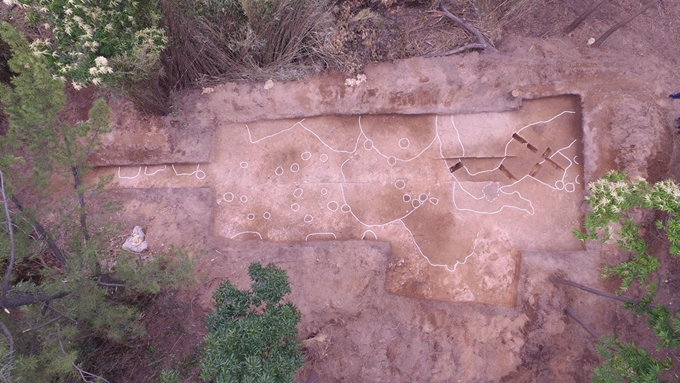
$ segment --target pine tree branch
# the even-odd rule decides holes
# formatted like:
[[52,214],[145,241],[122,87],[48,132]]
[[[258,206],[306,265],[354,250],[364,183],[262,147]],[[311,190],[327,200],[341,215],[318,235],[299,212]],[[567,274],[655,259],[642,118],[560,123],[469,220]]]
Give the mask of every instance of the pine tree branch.
[[[67,262],[62,252],[51,237],[40,223],[33,217],[27,214],[29,219],[38,232],[47,242],[50,249],[62,266],[67,270],[69,269]],[[9,197],[20,212],[26,213],[21,203],[15,195]]]
[[468,44],[450,51],[425,55],[426,58],[447,56],[463,52],[469,50],[476,50],[474,49],[496,51],[496,49],[488,43],[481,33],[462,19],[453,14],[444,6],[443,1],[439,1],[439,8],[444,15],[452,21],[463,28],[469,33],[474,36],[477,42]]
[[7,309],[17,307],[39,303],[48,302],[52,300],[63,298],[71,294],[67,292],[59,292],[48,296],[41,296],[27,295],[16,297],[7,298],[0,301],[0,306]]
[[5,301],[8,293],[10,280],[14,265],[15,259],[15,246],[13,228],[11,220],[7,197],[6,195],[4,183],[4,174],[0,169],[0,194],[2,197],[2,201],[4,209],[7,228],[10,244],[10,248],[9,261],[4,276],[2,284],[2,292],[1,296],[3,301]]
[[10,332],[6,326],[1,320],[0,323],[0,327],[7,338],[8,342],[10,359],[13,354],[14,350],[14,342],[12,334]]

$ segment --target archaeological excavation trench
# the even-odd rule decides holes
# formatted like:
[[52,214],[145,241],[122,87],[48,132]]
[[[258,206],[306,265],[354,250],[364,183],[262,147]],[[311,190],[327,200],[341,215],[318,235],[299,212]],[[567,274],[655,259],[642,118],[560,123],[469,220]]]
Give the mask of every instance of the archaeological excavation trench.
[[209,162],[188,164],[171,163],[97,168],[96,175],[114,175],[110,188],[209,188],[213,197],[210,203],[210,234],[234,240],[257,240],[281,242],[360,239],[390,242],[391,253],[386,272],[386,291],[399,295],[456,302],[478,302],[512,307],[516,301],[519,260],[522,250],[571,251],[582,249],[581,243],[570,233],[581,224],[579,205],[583,197],[583,165],[581,101],[578,96],[559,96],[524,101],[520,109],[503,112],[447,115],[431,114],[393,114],[310,117],[225,124],[215,128]]

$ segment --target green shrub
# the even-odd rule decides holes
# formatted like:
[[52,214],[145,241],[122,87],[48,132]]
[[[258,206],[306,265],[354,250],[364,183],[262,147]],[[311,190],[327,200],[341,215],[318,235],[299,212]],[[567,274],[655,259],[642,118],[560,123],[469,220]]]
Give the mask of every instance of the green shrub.
[[296,326],[300,320],[300,313],[292,303],[281,303],[283,296],[291,291],[286,273],[272,264],[263,268],[259,263],[252,263],[247,271],[253,282],[252,290],[240,291],[228,281],[223,282],[213,295],[216,302],[216,311],[208,315],[207,322],[208,334],[205,339],[205,354],[203,359],[201,376],[204,380],[218,382],[293,382],[295,373],[303,364],[303,359],[298,349]]

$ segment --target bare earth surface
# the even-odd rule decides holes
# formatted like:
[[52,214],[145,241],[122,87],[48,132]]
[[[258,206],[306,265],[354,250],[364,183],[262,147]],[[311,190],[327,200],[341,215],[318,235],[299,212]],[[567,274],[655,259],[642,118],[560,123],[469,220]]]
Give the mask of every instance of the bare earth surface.
[[185,334],[161,330],[174,324],[170,319],[158,321],[159,347],[172,348],[172,355],[157,367],[171,368],[188,356],[200,338],[204,313],[211,309],[211,292],[225,279],[247,288],[247,266],[252,261],[273,262],[289,271],[293,292],[290,297],[304,315],[299,328],[309,361],[299,375],[300,383],[317,374],[325,382],[586,382],[598,360],[587,333],[562,313],[568,304],[602,336],[615,331],[625,340],[636,335],[625,332],[639,321],[613,303],[551,285],[546,278],[554,273],[578,282],[602,288],[598,268],[615,257],[611,248],[595,244],[581,245],[570,233],[582,222],[584,185],[613,168],[655,181],[669,172],[676,138],[671,124],[680,114],[680,102],[670,101],[667,94],[680,91],[679,3],[671,2],[650,11],[612,36],[599,50],[586,47],[585,41],[637,7],[622,1],[620,9],[610,6],[567,37],[556,32],[580,13],[579,2],[547,4],[534,12],[542,21],[540,32],[534,25],[518,25],[525,35],[511,34],[498,44],[499,52],[430,59],[411,59],[367,67],[365,83],[348,87],[343,76],[334,74],[265,89],[264,84],[223,84],[207,92],[189,92],[179,97],[175,116],[138,119],[126,103],[115,101],[114,132],[106,137],[103,149],[91,158],[98,167],[93,176],[114,175],[103,198],[119,201],[126,207],[122,220],[145,227],[151,250],[160,250],[174,243],[207,250],[197,257],[198,285],[182,293]]

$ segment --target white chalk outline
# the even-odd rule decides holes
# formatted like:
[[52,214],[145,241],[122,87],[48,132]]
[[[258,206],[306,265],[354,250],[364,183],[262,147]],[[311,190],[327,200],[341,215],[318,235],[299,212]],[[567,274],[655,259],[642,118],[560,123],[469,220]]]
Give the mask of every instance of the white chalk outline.
[[[340,188],[343,204],[336,202],[340,207],[341,211],[351,214],[357,222],[367,228],[382,227],[398,222],[406,229],[418,251],[426,260],[430,266],[443,268],[450,272],[454,272],[459,265],[465,264],[470,257],[474,255],[478,241],[479,233],[475,239],[472,251],[461,261],[456,261],[452,268],[445,264],[435,264],[422,252],[411,230],[406,226],[404,219],[423,206],[424,202],[428,201],[434,205],[438,205],[439,199],[435,197],[430,197],[423,200],[411,198],[411,201],[418,201],[419,205],[400,217],[383,223],[371,224],[362,221],[356,215],[347,200],[344,191],[344,183],[347,183],[347,178],[344,172],[344,165],[348,163],[357,152],[361,138],[365,138],[363,146],[366,150],[373,150],[381,156],[388,160],[389,165],[394,166],[400,162],[409,162],[418,158],[437,142],[439,146],[439,153],[441,160],[446,158],[443,152],[443,142],[439,133],[439,116],[435,116],[435,134],[429,144],[413,157],[407,158],[400,158],[393,156],[388,156],[380,151],[373,140],[364,132],[361,122],[361,116],[358,117],[359,131],[352,151],[336,149],[322,140],[320,136],[303,124],[304,118],[287,128],[253,141],[250,129],[246,124],[249,142],[255,144],[293,129],[298,126],[310,133],[325,147],[338,154],[349,154],[353,156],[343,161],[339,169],[343,179]],[[512,209],[534,215],[535,210],[531,201],[521,195],[519,191],[511,189],[527,178],[554,190],[560,190],[554,186],[549,185],[531,176],[526,175],[512,183],[499,187],[499,193],[509,196],[516,196],[527,204],[528,208],[504,204],[495,211],[482,211],[459,206],[456,196],[456,191],[458,190],[474,200],[485,199],[484,195],[476,196],[466,190],[462,183],[456,176],[448,171],[449,166],[446,160],[441,162],[453,179],[451,193],[452,202],[456,210],[488,215],[497,214],[506,209]],[[574,139],[568,146],[561,148],[552,154],[549,158],[560,155],[570,163],[564,170],[560,181],[564,184],[569,168],[574,164],[578,164],[576,155],[570,159],[561,152],[572,146],[578,140]],[[549,123],[565,114],[575,114],[576,112],[568,110],[564,110],[550,119],[534,122],[520,128],[514,132],[518,133],[532,126],[544,123]],[[462,167],[468,175],[472,176],[497,170],[504,163],[505,157],[494,167],[473,173],[465,166]],[[452,114],[450,120],[461,148],[465,157],[465,148]],[[314,235],[332,235],[337,239],[335,233],[313,233],[306,236],[305,240]],[[327,162],[329,158],[324,152],[319,157],[320,162]],[[507,157],[509,144],[514,140],[510,138],[506,144],[504,153]],[[577,174],[573,183],[579,184]],[[350,210],[344,211],[345,205]],[[370,229],[365,231],[363,236],[367,233]],[[370,143],[370,148],[365,147]]]
[[337,236],[332,232],[314,232],[316,233],[312,233],[308,234],[305,238],[305,241],[309,241],[308,240],[310,236],[323,235],[332,235],[337,241]]
[[231,236],[230,240],[231,239],[233,239],[238,236],[245,234],[256,234],[258,235],[260,240],[264,239],[263,238],[261,234],[259,232],[255,231],[244,231],[242,232],[236,233],[235,235]]
[[373,234],[374,238],[374,240],[378,240],[376,233],[372,230],[369,229],[369,230],[364,231],[362,235],[361,240],[364,240],[366,236],[367,233],[369,233]]

